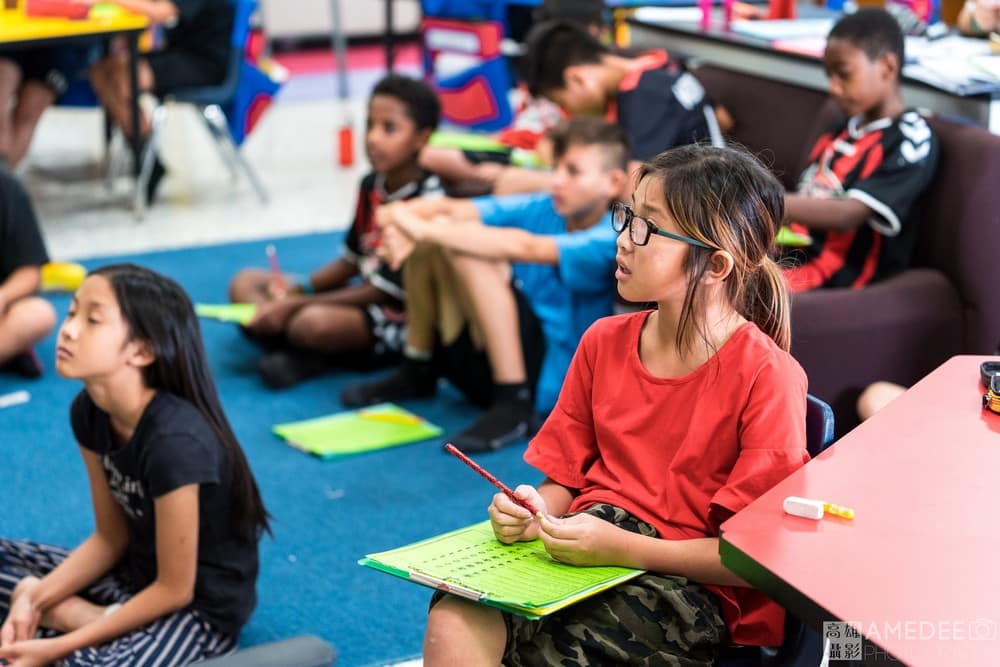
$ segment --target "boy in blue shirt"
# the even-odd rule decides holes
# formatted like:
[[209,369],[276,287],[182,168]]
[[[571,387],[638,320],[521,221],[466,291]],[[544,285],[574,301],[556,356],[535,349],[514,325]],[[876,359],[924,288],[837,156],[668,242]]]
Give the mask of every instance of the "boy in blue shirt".
[[475,424],[450,440],[459,448],[472,452],[494,450],[529,436],[535,426],[535,410],[545,413],[553,407],[579,338],[594,320],[611,313],[615,294],[613,278],[616,235],[611,227],[609,207],[627,181],[628,142],[621,128],[599,119],[574,119],[559,126],[551,133],[556,163],[552,192],[470,200],[423,200],[389,206],[378,215],[383,231],[383,252],[395,266],[406,260],[402,276],[409,300],[409,320],[403,366],[383,380],[346,387],[340,400],[350,407],[434,395],[438,376],[445,376],[475,404],[489,408]]

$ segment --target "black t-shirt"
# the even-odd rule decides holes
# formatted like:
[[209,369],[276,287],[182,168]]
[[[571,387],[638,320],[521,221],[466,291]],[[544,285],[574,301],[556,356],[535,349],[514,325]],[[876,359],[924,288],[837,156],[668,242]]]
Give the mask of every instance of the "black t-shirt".
[[631,144],[631,160],[647,160],[672,147],[711,139],[706,112],[715,113],[700,83],[694,76],[675,65],[669,64],[665,53],[658,57],[661,52],[653,52],[648,55],[650,68],[636,71],[622,82],[616,101],[616,111],[613,118],[624,130]]
[[235,636],[248,619],[256,603],[255,585],[258,572],[258,552],[256,540],[249,542],[233,534],[230,522],[231,472],[223,446],[205,419],[190,403],[171,394],[158,392],[144,411],[130,441],[121,447],[115,442],[108,414],[98,408],[83,390],[71,405],[71,422],[75,436],[80,445],[100,455],[112,495],[123,509],[128,522],[129,542],[121,567],[134,593],[153,583],[157,574],[154,499],[188,484],[199,484],[199,527],[196,584],[192,608],[198,611],[220,632]]
[[26,192],[18,180],[6,168],[0,167],[0,282],[4,281],[18,269],[28,266],[40,266],[48,261],[48,257],[31,202]]
[[182,50],[203,57],[223,74],[228,66],[234,17],[234,4],[229,0],[169,0],[178,8],[179,16],[176,24],[165,31],[167,46],[170,50]]
[[401,301],[405,299],[401,271],[395,271],[375,253],[382,236],[376,226],[374,215],[378,206],[382,204],[441,193],[441,183],[437,176],[427,173],[420,179],[406,184],[390,194],[385,192],[383,176],[372,172],[363,178],[360,185],[354,219],[344,243],[343,256],[357,266],[362,277],[380,290]]

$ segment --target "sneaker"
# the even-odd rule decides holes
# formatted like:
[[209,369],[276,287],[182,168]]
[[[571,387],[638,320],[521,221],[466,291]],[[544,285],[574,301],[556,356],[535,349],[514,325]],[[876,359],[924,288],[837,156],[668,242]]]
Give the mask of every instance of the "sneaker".
[[345,386],[340,395],[341,403],[346,407],[357,408],[387,402],[392,402],[401,400],[432,397],[436,392],[437,376],[431,362],[416,362],[404,359],[403,364],[390,374],[377,381],[356,383]]
[[41,361],[33,350],[29,349],[14,356],[0,366],[0,370],[17,374],[25,378],[32,379],[39,378],[43,373],[44,368]]
[[532,404],[526,400],[497,402],[466,430],[454,436],[450,441],[456,447],[466,453],[478,453],[494,451],[530,437],[538,429]]
[[267,386],[273,389],[284,389],[295,385],[328,372],[332,368],[329,358],[324,355],[297,350],[290,350],[286,349],[268,353],[259,360],[257,367],[262,379]]

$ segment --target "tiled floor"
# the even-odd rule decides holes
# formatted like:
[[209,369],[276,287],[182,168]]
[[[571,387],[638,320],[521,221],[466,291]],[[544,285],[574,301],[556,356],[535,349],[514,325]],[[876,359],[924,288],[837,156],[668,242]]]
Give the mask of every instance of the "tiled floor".
[[[210,138],[192,107],[171,107],[165,133],[165,161],[169,171],[156,204],[140,222],[132,214],[130,178],[118,178],[111,193],[106,189],[99,164],[103,155],[102,116],[96,109],[50,109],[42,119],[29,155],[20,170],[32,195],[52,258],[73,259],[334,229],[348,225],[352,214],[357,183],[364,167],[362,140],[364,97],[359,95],[349,106],[354,119],[357,165],[347,170],[336,165],[335,136],[344,111],[331,99],[300,100],[293,94],[288,101],[277,100],[244,145],[245,155],[257,170],[271,197],[270,205],[261,206],[246,180],[232,182]],[[114,152],[120,172],[127,173],[129,159],[124,149]]]

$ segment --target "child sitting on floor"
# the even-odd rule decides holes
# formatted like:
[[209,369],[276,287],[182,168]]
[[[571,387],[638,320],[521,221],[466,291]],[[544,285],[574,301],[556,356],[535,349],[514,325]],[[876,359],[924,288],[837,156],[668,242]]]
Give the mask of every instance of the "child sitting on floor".
[[41,266],[49,260],[30,199],[20,183],[6,168],[0,166],[0,370],[14,372],[25,377],[33,378],[41,376],[43,368],[32,348],[53,330],[56,320],[55,310],[47,301],[34,295],[41,283]]
[[554,404],[579,337],[595,319],[610,314],[613,304],[614,237],[608,207],[624,188],[628,146],[621,128],[602,120],[581,118],[557,126],[552,133],[556,166],[552,193],[482,198],[464,201],[443,199],[397,204],[385,213],[384,251],[398,262],[407,257],[403,279],[412,303],[403,365],[393,374],[380,380],[346,387],[341,397],[345,405],[354,406],[433,395],[439,375],[446,377],[475,404],[489,409],[473,424],[450,440],[464,451],[490,451],[524,439],[536,428],[534,411],[547,412]]
[[[90,535],[72,550],[24,540],[0,539],[0,661],[7,665],[177,667],[234,651],[240,631],[255,608],[259,539],[269,528],[269,519],[252,472],[223,411],[208,366],[196,317],[189,298],[175,281],[136,265],[105,266],[91,273],[76,292],[59,332],[56,365],[59,375],[84,383],[69,410],[72,429],[87,473],[94,516]],[[39,488],[39,502],[64,482],[53,480],[53,488]]]
[[[440,105],[435,93],[423,82],[391,74],[375,85],[369,104],[365,148],[372,170],[361,182],[355,215],[341,255],[299,282],[289,275],[277,281],[272,273],[263,269],[244,269],[233,280],[228,291],[232,301],[259,304],[256,316],[245,328],[272,349],[257,363],[263,381],[272,388],[288,387],[344,364],[381,363],[398,359],[405,336],[405,296],[399,271],[391,269],[374,254],[381,237],[373,215],[378,205],[439,192],[439,181],[418,165],[417,156],[438,124]],[[359,275],[362,282],[350,282]]]

